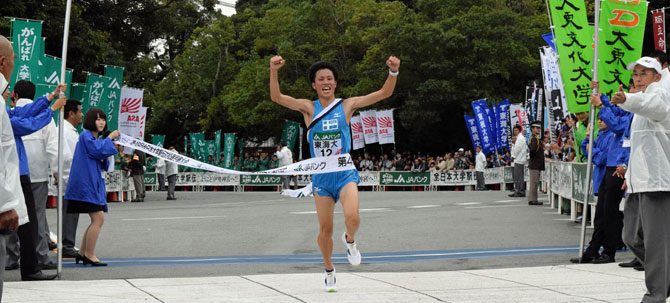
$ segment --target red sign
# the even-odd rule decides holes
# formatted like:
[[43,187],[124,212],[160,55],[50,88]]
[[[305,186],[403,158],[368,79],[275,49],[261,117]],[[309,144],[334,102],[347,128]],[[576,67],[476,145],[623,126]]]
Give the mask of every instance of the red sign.
[[654,43],[655,49],[661,51],[666,52],[665,37],[665,22],[664,9],[660,9],[658,10],[652,11],[653,32],[654,36]]

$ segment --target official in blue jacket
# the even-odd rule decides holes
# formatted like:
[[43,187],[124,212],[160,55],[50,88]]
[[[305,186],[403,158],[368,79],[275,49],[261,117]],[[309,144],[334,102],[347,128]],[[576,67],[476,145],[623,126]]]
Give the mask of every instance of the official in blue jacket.
[[[631,114],[610,103],[607,97],[599,95],[591,98],[592,104],[601,109],[599,117],[606,123],[614,136],[607,148],[606,170],[600,186],[594,222],[595,228],[591,241],[582,258],[581,263],[591,263],[602,264],[615,262],[615,255],[618,248],[624,244],[621,237],[623,226],[623,215],[619,210],[619,205],[624,193],[622,187],[625,180],[617,172],[617,167],[624,163],[620,163],[622,155],[628,151],[622,146],[624,134],[629,125],[632,118]],[[598,82],[592,82],[592,88],[598,89]],[[598,253],[602,245],[603,249],[602,255]]]
[[106,197],[106,190],[103,172],[108,165],[107,157],[117,154],[117,151],[112,140],[120,136],[118,131],[113,131],[105,138],[100,138],[107,130],[106,114],[98,108],[92,108],[87,113],[83,125],[84,130],[81,134],[76,145],[70,173],[70,177],[64,198],[68,200],[68,213],[88,213],[91,219],[91,223],[86,230],[80,245],[80,253],[76,257],[76,263],[82,261],[84,265],[90,264],[94,266],[106,266],[107,264],[100,261],[95,254],[95,248],[104,219],[104,212],[108,212]]
[[20,182],[29,219],[29,222],[20,226],[17,231],[20,246],[20,265],[21,277],[23,281],[40,280],[51,280],[57,277],[55,274],[46,274],[42,272],[37,259],[36,249],[38,242],[37,215],[34,198],[32,193],[28,162],[26,151],[21,137],[28,135],[40,130],[52,121],[53,112],[63,107],[66,101],[64,97],[57,100],[50,106],[50,101],[58,95],[60,91],[65,89],[65,85],[59,85],[57,89],[46,97],[40,97],[34,102],[21,107],[11,108],[6,108],[11,124],[16,145],[19,162],[19,166]]
[[[614,137],[612,132],[609,129],[607,124],[600,118],[598,120],[598,125],[599,131],[592,150],[593,154],[592,158],[593,168],[593,193],[597,196],[599,192],[599,188],[605,174],[608,149]],[[581,148],[583,154],[588,156],[588,150],[587,148],[590,141],[589,138],[589,133],[582,143]]]

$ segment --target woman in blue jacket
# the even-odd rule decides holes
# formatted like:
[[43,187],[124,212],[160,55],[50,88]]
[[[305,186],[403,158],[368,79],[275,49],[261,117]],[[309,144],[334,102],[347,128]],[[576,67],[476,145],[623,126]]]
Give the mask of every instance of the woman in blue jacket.
[[87,113],[83,125],[84,130],[81,134],[76,145],[70,173],[70,177],[64,198],[69,201],[67,212],[72,213],[88,213],[91,218],[91,222],[84,234],[80,247],[80,253],[76,257],[76,263],[82,261],[84,265],[89,264],[93,266],[105,266],[108,264],[100,262],[95,253],[95,247],[102,226],[104,222],[104,213],[108,211],[107,207],[105,182],[103,172],[108,166],[108,157],[118,153],[112,140],[120,136],[119,131],[114,131],[105,138],[99,138],[107,129],[106,114],[98,108],[92,108]]

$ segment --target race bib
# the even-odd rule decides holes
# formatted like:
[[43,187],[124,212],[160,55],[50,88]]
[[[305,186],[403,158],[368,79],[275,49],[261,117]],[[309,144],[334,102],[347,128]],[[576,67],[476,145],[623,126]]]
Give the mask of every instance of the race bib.
[[313,135],[313,151],[315,156],[320,157],[325,157],[330,156],[337,155],[341,154],[342,150],[342,135],[340,131],[336,132],[318,132]]

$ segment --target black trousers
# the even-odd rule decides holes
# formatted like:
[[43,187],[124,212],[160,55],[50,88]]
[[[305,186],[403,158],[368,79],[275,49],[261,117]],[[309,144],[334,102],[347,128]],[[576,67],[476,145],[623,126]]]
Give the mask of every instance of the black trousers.
[[36,212],[35,201],[32,193],[30,176],[21,176],[20,178],[22,190],[25,198],[25,202],[29,219],[29,222],[20,226],[17,231],[20,245],[20,268],[21,276],[24,276],[34,274],[39,271],[36,249],[38,242],[37,215]]
[[621,188],[624,180],[613,175],[617,167],[607,167],[601,183],[599,187],[599,191],[594,222],[595,229],[588,247],[586,255],[592,256],[596,256],[601,247],[603,248],[603,253],[611,257],[615,257],[616,249],[622,241],[621,237],[623,226],[623,215],[619,208],[624,192]]

